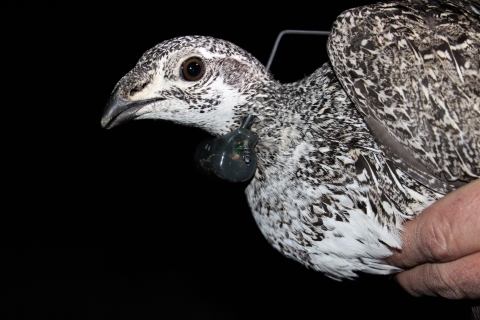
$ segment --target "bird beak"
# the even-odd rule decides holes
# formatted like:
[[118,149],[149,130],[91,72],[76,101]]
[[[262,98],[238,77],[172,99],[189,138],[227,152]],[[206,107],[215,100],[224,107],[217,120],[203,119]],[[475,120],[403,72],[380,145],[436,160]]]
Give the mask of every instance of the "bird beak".
[[110,129],[122,123],[132,120],[137,116],[136,113],[143,107],[156,101],[164,100],[160,98],[147,99],[143,100],[131,101],[125,100],[120,97],[118,87],[111,95],[104,109],[101,121],[101,125],[103,128]]

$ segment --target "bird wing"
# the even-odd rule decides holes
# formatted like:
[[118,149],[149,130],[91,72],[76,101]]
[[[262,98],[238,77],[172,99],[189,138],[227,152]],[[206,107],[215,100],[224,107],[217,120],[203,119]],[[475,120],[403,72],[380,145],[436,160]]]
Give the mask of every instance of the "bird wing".
[[388,157],[400,168],[425,185],[436,191],[444,194],[467,182],[480,177],[480,3],[476,0],[410,0],[369,5],[348,10],[342,13],[334,23],[328,43],[328,53],[336,74],[350,98],[362,114],[369,128]]

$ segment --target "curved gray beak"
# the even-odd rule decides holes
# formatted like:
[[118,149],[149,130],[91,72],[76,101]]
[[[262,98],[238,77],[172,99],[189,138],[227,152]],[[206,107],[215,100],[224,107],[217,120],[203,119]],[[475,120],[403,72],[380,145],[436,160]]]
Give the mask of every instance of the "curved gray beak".
[[138,110],[147,105],[151,103],[156,101],[163,100],[162,98],[157,98],[135,101],[129,101],[125,100],[120,97],[118,87],[111,95],[104,109],[101,121],[101,125],[103,128],[110,129],[120,124],[134,119]]

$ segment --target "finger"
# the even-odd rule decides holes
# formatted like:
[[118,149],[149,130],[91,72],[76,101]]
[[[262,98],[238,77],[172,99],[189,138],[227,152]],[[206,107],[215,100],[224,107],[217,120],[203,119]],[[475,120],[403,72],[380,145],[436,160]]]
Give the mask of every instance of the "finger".
[[416,218],[405,224],[402,249],[398,250],[393,249],[393,254],[390,258],[386,259],[389,264],[403,268],[407,268],[428,262],[442,262],[451,261],[470,254],[480,251],[480,179],[477,179],[442,198],[427,208]]
[[480,252],[479,252],[451,262],[441,263],[424,264],[397,274],[397,281],[408,293],[414,296],[420,296],[424,295],[435,296],[440,296],[450,299],[464,299],[462,298],[476,299],[480,299]]

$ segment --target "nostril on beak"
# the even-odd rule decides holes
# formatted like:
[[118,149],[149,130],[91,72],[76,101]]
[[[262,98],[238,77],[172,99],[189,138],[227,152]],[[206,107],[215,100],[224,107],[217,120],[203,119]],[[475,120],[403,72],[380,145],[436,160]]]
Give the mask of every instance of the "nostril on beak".
[[148,81],[141,84],[137,85],[130,90],[129,95],[132,96],[139,92],[141,92],[150,82],[149,83]]

